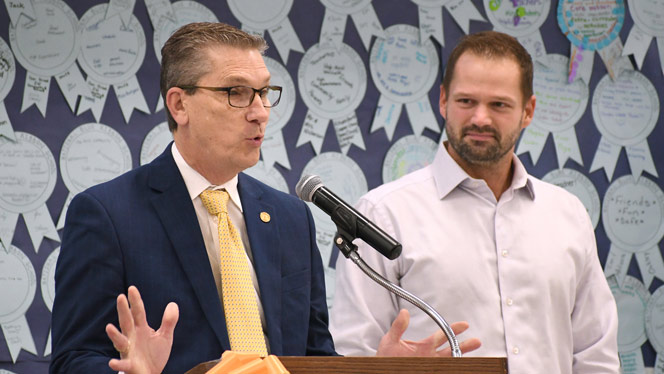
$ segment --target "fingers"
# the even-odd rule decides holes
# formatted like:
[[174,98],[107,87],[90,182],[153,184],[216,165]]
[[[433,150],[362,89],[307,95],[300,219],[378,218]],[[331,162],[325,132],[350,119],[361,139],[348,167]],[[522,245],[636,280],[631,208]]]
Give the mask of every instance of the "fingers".
[[409,314],[407,310],[401,309],[397,317],[393,322],[389,330],[386,335],[390,341],[397,342],[399,341],[406,330],[409,324]]
[[464,321],[460,321],[458,322],[452,323],[450,327],[452,328],[453,332],[457,335],[462,333],[469,328],[469,326],[468,322]]
[[[476,338],[470,338],[459,343],[459,347],[463,355],[464,354],[473,351],[477,349],[481,346],[481,341]],[[437,352],[436,355],[440,357],[451,357],[451,349],[449,346]]]
[[131,314],[133,318],[134,325],[139,326],[143,326],[147,325],[144,304],[138,290],[135,286],[130,286],[128,290],[129,302],[131,306]]
[[132,367],[130,362],[127,360],[125,360],[111,359],[108,364],[111,369],[117,372],[130,372]]
[[121,355],[125,353],[129,350],[129,341],[126,336],[123,335],[115,326],[111,324],[107,324],[105,329],[108,337],[112,342],[114,347]]
[[118,315],[120,330],[125,334],[129,334],[133,329],[133,324],[134,324],[129,305],[126,295],[122,294],[117,297],[116,306],[117,311]]
[[179,309],[176,303],[172,302],[166,306],[162,319],[162,322],[158,332],[167,337],[172,337],[174,329],[176,325],[179,318]]

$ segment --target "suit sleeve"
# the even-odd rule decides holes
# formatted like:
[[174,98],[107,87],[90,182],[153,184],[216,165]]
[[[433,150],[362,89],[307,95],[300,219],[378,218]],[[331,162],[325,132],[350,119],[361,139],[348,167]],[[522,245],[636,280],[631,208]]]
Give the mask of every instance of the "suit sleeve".
[[92,196],[84,192],[76,196],[72,201],[68,209],[61,247],[55,273],[56,294],[52,314],[52,336],[53,350],[50,370],[50,374],[61,373],[75,374],[80,373],[115,373],[107,366],[111,357],[119,357],[105,331],[105,325],[110,322],[117,325],[116,297],[125,290],[122,256],[113,225],[103,205]]
[[315,225],[310,211],[306,204],[302,203],[306,211],[308,226],[311,255],[311,305],[306,355],[308,356],[337,355],[335,351],[333,340],[328,328],[328,311],[326,297],[324,270],[320,253],[317,247]]

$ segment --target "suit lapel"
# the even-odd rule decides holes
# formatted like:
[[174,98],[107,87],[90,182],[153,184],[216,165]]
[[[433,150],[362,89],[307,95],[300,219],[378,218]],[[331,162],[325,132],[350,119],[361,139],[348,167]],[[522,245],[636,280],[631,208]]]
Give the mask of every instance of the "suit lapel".
[[[282,336],[280,320],[281,312],[281,272],[279,246],[278,215],[273,206],[266,201],[263,188],[257,182],[247,175],[239,173],[238,186],[243,208],[243,212],[256,273],[259,285],[262,305],[267,325],[267,333],[270,344],[270,353],[277,355],[282,354]],[[261,213],[267,213],[270,218],[266,223],[261,218]]]
[[157,159],[153,162],[153,166],[148,182],[154,193],[151,202],[161,221],[190,283],[209,323],[214,331],[222,347],[230,347],[225,321],[204,243],[196,214],[184,181],[171,154],[171,147],[167,147],[166,151]]

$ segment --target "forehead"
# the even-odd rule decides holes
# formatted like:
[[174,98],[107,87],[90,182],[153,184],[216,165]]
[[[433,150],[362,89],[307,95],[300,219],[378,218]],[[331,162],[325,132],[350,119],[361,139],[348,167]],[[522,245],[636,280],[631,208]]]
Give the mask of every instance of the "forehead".
[[245,48],[226,46],[214,46],[207,49],[206,53],[211,63],[211,69],[203,78],[217,80],[217,84],[241,84],[264,83],[268,82],[270,78],[270,74],[265,64],[261,53],[256,48]]
[[493,91],[500,91],[504,93],[509,93],[521,95],[521,73],[520,68],[516,60],[510,57],[491,57],[479,55],[471,52],[464,52],[459,58],[455,66],[452,80],[450,83],[450,89],[474,90],[483,91],[489,89]]

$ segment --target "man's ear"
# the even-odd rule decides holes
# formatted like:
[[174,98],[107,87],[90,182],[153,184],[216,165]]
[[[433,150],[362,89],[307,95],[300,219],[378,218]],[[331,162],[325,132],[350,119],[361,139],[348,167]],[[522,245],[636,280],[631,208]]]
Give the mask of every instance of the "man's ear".
[[527,127],[531,122],[534,116],[534,114],[536,103],[536,99],[535,95],[532,95],[526,102],[526,103],[524,107],[524,117],[522,123],[522,129]]
[[441,115],[445,120],[446,118],[446,111],[447,99],[445,89],[443,85],[441,84],[440,88],[439,109]]
[[182,88],[176,87],[172,87],[167,91],[166,98],[166,106],[174,120],[178,123],[178,127],[187,124],[189,120],[189,116],[186,109],[185,103],[187,95]]

